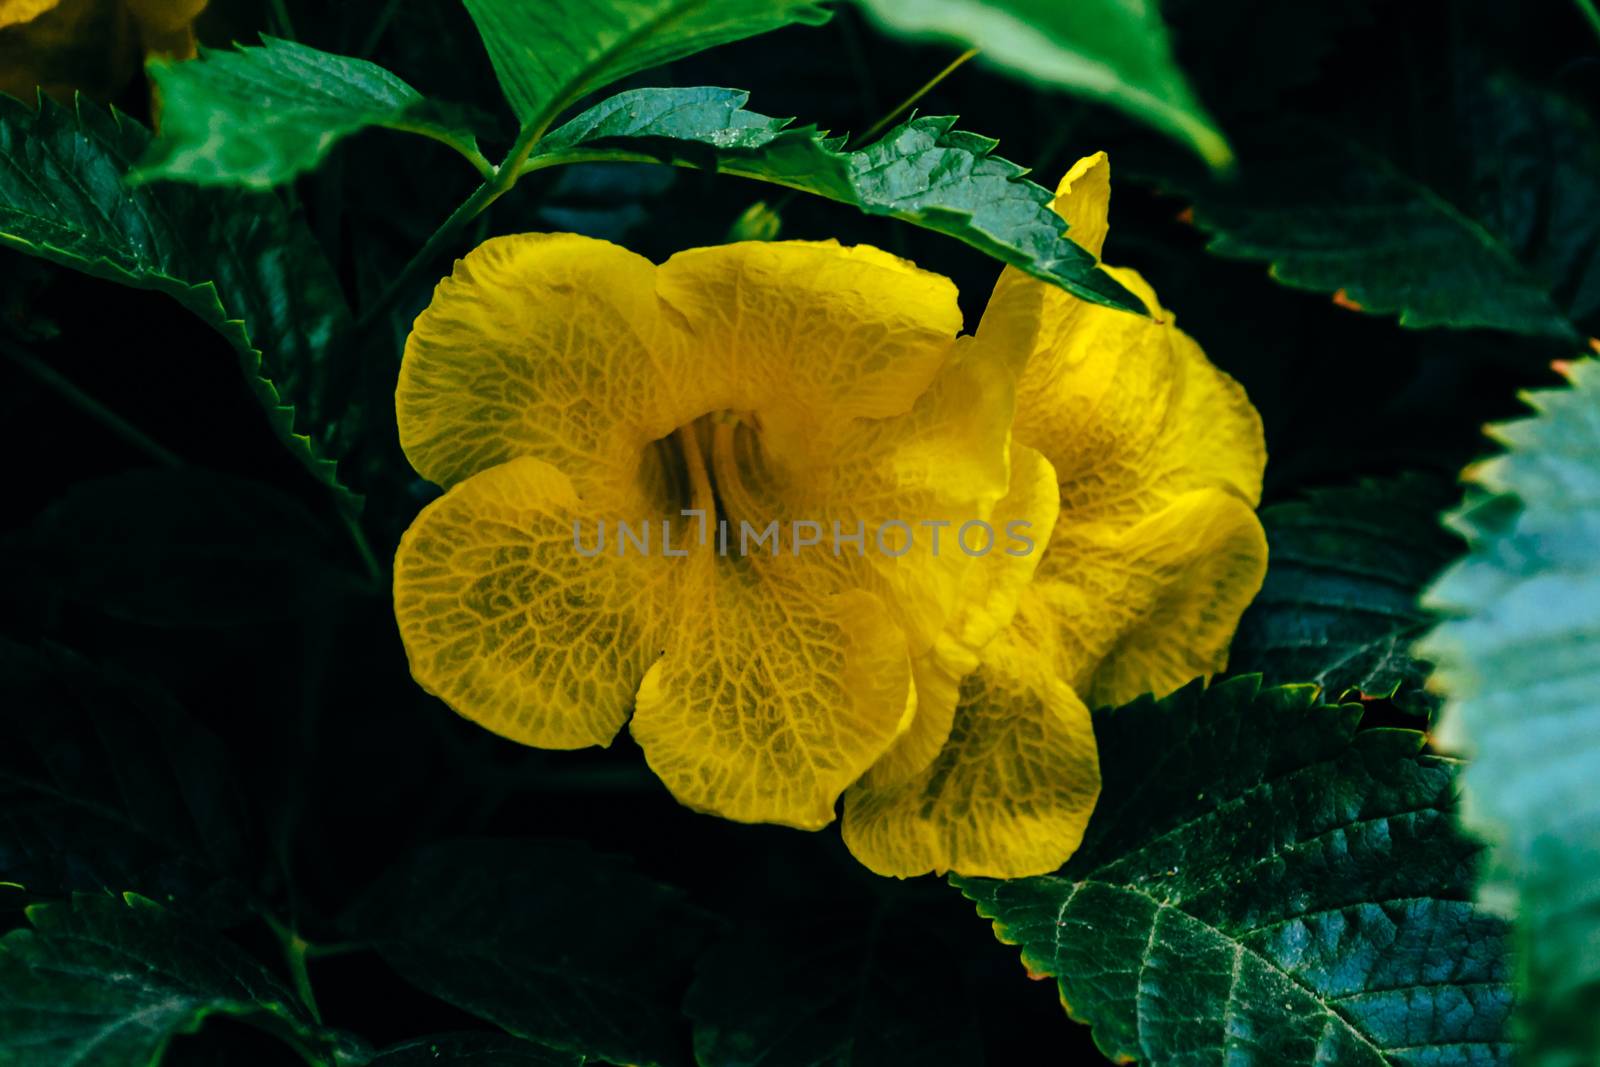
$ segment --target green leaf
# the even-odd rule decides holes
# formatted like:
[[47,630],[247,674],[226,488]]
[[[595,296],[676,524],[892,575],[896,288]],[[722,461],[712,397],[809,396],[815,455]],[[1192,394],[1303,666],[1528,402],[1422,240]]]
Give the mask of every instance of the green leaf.
[[1420,646],[1438,665],[1435,681],[1446,697],[1437,737],[1440,743],[1473,755],[1464,777],[1463,821],[1490,841],[1492,860],[1482,891],[1486,900],[1516,905],[1526,986],[1522,1009],[1532,1065],[1584,1065],[1600,1059],[1600,854],[1594,846],[1600,799],[1594,784],[1600,773],[1600,362],[1586,359],[1571,366],[1572,388],[1527,394],[1538,415],[1491,429],[1507,453],[1469,468],[1467,476],[1480,492],[1453,521],[1469,540],[1470,553],[1430,587],[1424,602],[1449,617]]
[[80,896],[67,903],[38,904],[26,909],[33,928],[14,930],[0,940],[0,1061],[11,1067],[138,1067],[158,1063],[172,1037],[197,1031],[209,1015],[229,1016],[246,1021],[318,1055],[316,1062],[333,1063],[342,1041],[319,1029],[286,988],[262,966],[215,933],[186,922],[135,894],[125,898]]
[[1235,673],[1262,673],[1269,685],[1297,680],[1315,683],[1334,699],[1353,693],[1370,697],[1392,697],[1400,706],[1426,713],[1436,701],[1422,690],[1431,667],[1413,657],[1411,646],[1432,618],[1416,601],[1424,586],[1460,552],[1461,543],[1438,522],[1438,513],[1456,496],[1454,487],[1435,477],[1411,475],[1351,487],[1311,491],[1303,500],[1270,506],[1260,513],[1269,543],[1269,568],[1262,590],[1242,619],[1230,652],[1229,669]]
[[644,89],[620,93],[587,110],[546,137],[527,164],[529,169],[590,160],[640,160],[708,170],[774,183],[855,206],[869,215],[889,216],[958,239],[984,253],[1097,303],[1143,313],[1142,303],[1098,266],[1093,256],[1067,238],[1065,222],[1050,208],[1052,193],[1025,178],[1026,169],[991,154],[997,141],[954,129],[955,117],[920,116],[887,132],[881,139],[855,151],[811,126],[790,128],[789,122],[744,110],[747,92],[699,86],[685,89]]
[[583,1067],[584,1057],[568,1052],[560,1052],[531,1042],[508,1036],[486,1033],[464,1032],[417,1039],[386,1049],[370,1062],[370,1067]]
[[1175,60],[1167,29],[1155,3],[1129,3],[1117,0],[859,0],[887,29],[919,39],[944,39],[979,50],[982,59],[1038,83],[1060,87],[1110,103],[1182,141],[1213,167],[1228,166],[1233,158],[1227,142],[1196,97]]
[[675,892],[634,872],[625,860],[596,854],[576,843],[529,840],[465,840],[434,845],[417,852],[388,872],[345,921],[350,934],[369,942],[409,982],[517,1036],[565,1051],[623,1063],[668,1065],[686,1062],[689,1037],[678,1010],[707,922]]
[[1298,288],[1345,295],[1367,313],[1396,314],[1406,327],[1487,327],[1576,344],[1589,334],[1587,322],[1600,310],[1600,130],[1581,108],[1561,96],[1502,77],[1471,81],[1472,89],[1456,105],[1458,113],[1429,116],[1432,124],[1454,124],[1458,146],[1447,161],[1428,168],[1410,159],[1417,149],[1410,140],[1386,150],[1306,120],[1269,127],[1240,146],[1240,182],[1177,184],[1195,201],[1194,222],[1214,235],[1210,248],[1222,256],[1269,262],[1275,279]]
[[137,180],[166,179],[266,189],[315,168],[339,140],[367,127],[382,127],[434,138],[488,168],[463,117],[428,101],[399,77],[373,63],[265,36],[262,47],[204,51],[198,61],[154,61],[148,70],[162,101],[161,127],[132,176]]
[[[261,404],[273,432],[292,454],[353,514],[360,501],[340,485],[325,447],[295,427],[309,425],[319,437],[330,437],[340,412],[326,411],[318,389],[324,364],[349,327],[349,314],[331,269],[306,228],[272,195],[161,184],[130,188],[122,180],[149,144],[149,133],[131,119],[82,101],[72,110],[42,98],[38,111],[0,94],[0,245],[125,285],[166,293],[218,332],[234,348],[248,384]],[[141,345],[154,373],[159,373],[159,338],[144,338]]]
[[831,14],[818,0],[545,0],[539,4],[520,0],[464,0],[479,30],[506,98],[523,127],[541,132],[563,111],[589,93],[639,71],[677,60],[698,52],[795,24],[821,25]]
[[360,586],[357,577],[336,567],[320,523],[294,499],[265,484],[192,467],[144,469],[75,484],[36,519],[29,532],[34,555],[52,591],[134,623],[167,627],[214,627],[301,617]]
[[814,917],[761,928],[744,929],[726,938],[703,957],[684,1009],[694,1019],[697,1062],[725,1067],[802,1067],[863,1064],[936,1064],[946,1067],[983,1062],[972,991],[964,988],[951,953],[930,939],[927,930],[884,905],[866,915],[820,917],[814,903],[807,909]]
[[249,870],[252,824],[231,763],[221,742],[182,711],[167,693],[113,670],[99,667],[58,646],[32,648],[0,640],[0,838],[0,881],[19,883],[31,893],[57,896],[76,891],[118,892],[131,889],[206,920],[225,924],[246,914],[245,888],[237,874]]
[[1512,1004],[1503,924],[1470,902],[1476,846],[1453,831],[1456,764],[1421,752],[1422,734],[1395,730],[1357,731],[1360,708],[1319,706],[1309,685],[1265,690],[1247,677],[1203,689],[1196,683],[1159,702],[1148,698],[1094,715],[1104,789],[1079,851],[1057,875],[1008,881],[954,879],[1005,942],[1018,944],[1030,974],[1055,976],[1069,1014],[1093,1026],[1096,1043],[1111,1058],[1155,1064],[1233,1063],[1362,1065],[1509,1062],[1512,1050],[1504,1025]]

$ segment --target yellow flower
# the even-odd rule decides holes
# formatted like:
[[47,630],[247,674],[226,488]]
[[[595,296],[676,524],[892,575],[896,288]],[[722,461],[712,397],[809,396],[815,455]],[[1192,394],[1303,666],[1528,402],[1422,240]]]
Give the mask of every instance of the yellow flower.
[[[952,284],[875,249],[803,242],[744,243],[680,253],[658,267],[615,246],[567,234],[494,239],[467,256],[439,287],[408,341],[396,399],[402,445],[416,470],[449,490],[416,518],[395,556],[395,610],[415,678],[462,714],[509,738],[550,749],[606,744],[627,721],[650,765],[683,804],[730,818],[821,828],[845,794],[845,842],[874,871],[905,876],[935,869],[1012,876],[1054,869],[1075,849],[1100,784],[1085,700],[1118,701],[1219,669],[1239,614],[1260,584],[1266,549],[1253,512],[1264,458],[1258,421],[1242,392],[1177,331],[1135,274],[1117,274],[1152,306],[1149,320],[1094,306],[1007,269],[976,335],[963,338]],[[1080,240],[1099,250],[1108,192],[1102,156],[1074,167],[1057,198]]]
[[[1098,793],[1099,777],[1088,705],[1117,705],[1149,691],[1160,695],[1223,668],[1234,628],[1264,578],[1267,544],[1253,508],[1259,499],[1265,456],[1260,420],[1240,386],[1210,364],[1196,343],[1177,329],[1144,280],[1132,271],[1106,267],[1150,309],[1149,320],[1094,306],[1009,268],[1004,271],[978,330],[979,341],[1011,344],[1019,336],[1032,352],[1017,389],[1014,440],[1039,452],[1058,478],[1061,508],[1050,542],[1008,628],[982,650],[978,664],[953,661],[962,677],[960,706],[952,722],[919,716],[907,738],[928,734],[917,750],[938,755],[911,773],[884,774],[876,766],[846,797],[843,837],[856,856],[878,873],[907,876],[935,870],[1013,878],[1055,870],[1077,849]],[[1109,169],[1103,153],[1081,160],[1060,183],[1055,204],[1078,242],[1098,256],[1107,231]]]
[[[911,680],[930,666],[950,618],[1007,614],[1039,553],[970,555],[953,544],[963,525],[992,520],[1014,466],[1043,473],[1045,460],[1009,443],[1015,365],[1023,352],[956,335],[962,322],[951,282],[872,248],[801,242],[745,243],[681,252],[659,267],[614,245],[567,234],[493,239],[467,256],[440,286],[408,339],[396,399],[401,442],[417,471],[450,490],[421,513],[401,542],[395,565],[395,608],[415,678],[462,714],[509,738],[548,749],[607,744],[627,720],[651,767],[683,804],[730,818],[816,828],[831,822],[838,796],[880,758],[917,714],[951,715]],[[1057,506],[1050,474],[1022,514],[1045,537]],[[999,576],[984,604],[962,603],[963,580],[982,561]],[[972,527],[968,544],[978,551],[984,527]]]
[[135,74],[143,56],[156,55],[191,59],[197,50],[191,24],[206,5],[206,0],[0,0],[0,91],[31,102],[38,87],[65,101],[77,90],[102,99],[113,97]]

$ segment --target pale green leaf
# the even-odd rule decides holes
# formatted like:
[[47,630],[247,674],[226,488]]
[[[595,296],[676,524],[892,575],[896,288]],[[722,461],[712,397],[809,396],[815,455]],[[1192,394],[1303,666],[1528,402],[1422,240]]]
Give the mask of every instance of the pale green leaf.
[[1112,104],[1184,142],[1213,167],[1227,166],[1233,158],[1226,140],[1195,95],[1176,62],[1168,33],[1153,0],[858,0],[886,28],[911,37],[941,39],[978,49],[983,60],[1039,83],[1059,87]]
[[523,126],[545,126],[585,95],[636,72],[676,60],[712,47],[751,37],[792,24],[822,24],[830,12],[816,0],[541,0],[464,0],[487,49],[506,98]]
[[341,138],[371,126],[421,134],[443,142],[464,155],[481,160],[474,135],[460,116],[427,100],[400,78],[376,64],[265,36],[263,46],[204,51],[196,61],[153,61],[149,72],[162,101],[160,132],[144,155],[134,176],[142,181],[161,178],[266,189],[316,167]]
[[1571,366],[1572,388],[1528,394],[1538,415],[1491,429],[1508,451],[1467,470],[1476,495],[1453,522],[1469,540],[1469,553],[1429,588],[1425,603],[1450,617],[1427,638],[1420,650],[1437,663],[1436,683],[1446,697],[1437,742],[1473,757],[1464,776],[1463,821],[1490,842],[1493,860],[1483,888],[1485,899],[1517,910],[1526,981],[1524,1017],[1529,1045],[1528,1063],[1540,1066],[1592,1064],[1600,1059],[1600,793],[1600,507],[1600,362],[1586,359]]

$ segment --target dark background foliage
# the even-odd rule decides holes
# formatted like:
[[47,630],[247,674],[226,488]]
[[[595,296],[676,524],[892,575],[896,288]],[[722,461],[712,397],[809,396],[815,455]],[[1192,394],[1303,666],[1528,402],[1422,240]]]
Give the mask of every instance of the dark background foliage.
[[[59,756],[56,782],[80,783],[90,797],[5,801],[12,783],[31,780],[14,739],[0,755],[0,812],[14,869],[19,840],[65,859],[53,889],[133,888],[214,922],[276,969],[281,953],[264,911],[320,946],[363,937],[360,914],[407,926],[406,905],[367,901],[383,874],[422,846],[467,837],[512,879],[534,836],[632,857],[635,871],[680,889],[683,897],[642,918],[624,901],[610,918],[583,901],[587,952],[633,959],[627,968],[680,992],[691,982],[694,946],[714,944],[698,996],[735,976],[807,1002],[828,993],[845,999],[815,1008],[818,1040],[862,1040],[860,1003],[910,1003],[957,1048],[995,1064],[1094,1052],[1087,1031],[1064,1020],[1052,984],[1022,982],[1016,956],[942,882],[877,880],[849,859],[836,835],[729,824],[683,810],[645,770],[625,732],[607,752],[547,753],[514,747],[457,718],[410,682],[385,591],[368,589],[326,494],[280,448],[222,339],[172,301],[0,251],[0,419],[10,438],[0,634],[48,657],[12,656],[10,714],[70,698],[87,718],[131,684],[148,714],[195,724],[167,727],[175,744],[131,743],[87,726],[34,737],[30,751]],[[1482,451],[1481,425],[1517,413],[1516,389],[1556,383],[1549,362],[1571,357],[1573,345],[1490,330],[1413,330],[1273,281],[1264,264],[1212,255],[1188,208],[1245,194],[1215,190],[1178,146],[1100,106],[1022,85],[976,63],[961,69],[920,102],[923,114],[957,114],[1050,186],[1078,155],[1110,149],[1115,183],[1107,261],[1140,269],[1214,361],[1246,385],[1267,425],[1267,505],[1296,501],[1307,491],[1411,472],[1448,503],[1456,471]],[[1456,123],[1460,93],[1504,73],[1588,106],[1600,81],[1592,37],[1573,8],[1557,3],[1173,0],[1168,9],[1182,64],[1240,152],[1239,182],[1255,181],[1254,152],[1270,152],[1285,122],[1340,131],[1459,198],[1479,195],[1461,183],[1519,166]],[[739,179],[637,165],[592,164],[535,174],[489,212],[483,232],[565,228],[615,239],[653,258],[722,239],[748,206],[763,199],[781,212],[784,236],[874,243],[955,278],[974,324],[998,265],[941,236]],[[847,8],[825,27],[785,30],[635,77],[633,83],[748,87],[753,108],[846,132],[864,130],[950,60],[951,48],[895,43]],[[353,305],[370,299],[471,187],[472,175],[441,147],[380,132],[360,134],[285,194],[311,223]],[[339,53],[368,53],[428,94],[503,114],[481,43],[457,3],[287,3],[296,38]],[[308,965],[325,1020],[383,1047],[419,1034],[484,1029],[479,1016],[424,992],[416,975],[451,966],[413,948],[315,956]],[[433,490],[410,474],[386,426],[384,369],[362,414],[373,432],[340,468],[367,498],[366,526],[380,558]],[[218,1022],[173,1046],[175,1063],[298,1062],[239,1023]],[[208,41],[287,31],[274,10],[218,0],[201,28]],[[41,364],[195,469],[169,470],[40,375]],[[382,371],[427,292],[418,290],[365,349]],[[168,810],[155,803],[172,760],[208,768]],[[0,922],[14,928],[49,878],[0,891]],[[1309,158],[1276,192],[1327,179]],[[241,498],[206,471],[264,486]],[[1399,708],[1375,701],[1368,722],[1405,721]],[[1452,552],[1448,541],[1410,579],[1418,584]],[[138,85],[120,103],[135,116],[149,110]],[[689,1022],[663,1023],[687,1057]],[[104,745],[93,765],[82,749],[91,735]]]

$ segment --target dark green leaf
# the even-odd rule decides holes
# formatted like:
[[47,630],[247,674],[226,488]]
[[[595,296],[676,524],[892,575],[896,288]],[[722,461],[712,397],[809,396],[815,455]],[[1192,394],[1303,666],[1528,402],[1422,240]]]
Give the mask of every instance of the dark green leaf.
[[333,567],[321,526],[299,503],[267,485],[191,467],[136,470],[112,477],[78,483],[37,518],[31,531],[35,554],[53,591],[127,620],[160,627],[216,626],[299,617],[358,585],[354,577]]
[[570,1052],[624,1063],[671,1064],[686,1062],[689,1037],[678,1010],[707,921],[675,892],[633,872],[625,860],[596,854],[575,843],[528,840],[485,840],[444,843],[423,849],[386,874],[346,921],[350,933],[371,943],[411,983],[518,1036]]
[[117,672],[98,667],[59,647],[30,648],[0,641],[0,684],[5,688],[0,726],[0,881],[19,883],[31,892],[57,896],[73,891],[137,891],[210,921],[227,922],[245,913],[244,887],[233,875],[248,868],[252,839],[250,820],[223,744],[187,716],[165,693]]
[[586,1059],[573,1053],[556,1051],[528,1041],[496,1034],[466,1032],[438,1035],[406,1042],[383,1051],[371,1062],[370,1067],[581,1067]]
[[1414,475],[1352,487],[1309,492],[1304,500],[1267,507],[1260,515],[1269,541],[1269,568],[1263,589],[1242,620],[1230,652],[1229,667],[1234,673],[1262,673],[1270,685],[1299,679],[1317,684],[1333,699],[1352,692],[1375,697],[1393,697],[1400,705],[1425,712],[1436,703],[1422,688],[1430,669],[1411,655],[1411,646],[1431,618],[1416,602],[1421,590],[1460,551],[1460,542],[1438,522],[1438,514],[1456,494],[1442,479]]
[[926,931],[887,912],[886,905],[875,914],[845,921],[834,918],[784,923],[780,928],[744,930],[727,938],[704,956],[684,1007],[695,1022],[695,1048],[699,1063],[720,1067],[927,1064],[955,1067],[983,1062],[972,998],[951,958],[931,943]]
[[1456,764],[1422,753],[1422,734],[1395,730],[1357,731],[1359,706],[1318,706],[1312,686],[1262,690],[1248,677],[1204,689],[1194,684],[1159,702],[1148,698],[1094,716],[1105,788],[1079,851],[1057,875],[1011,881],[955,879],[1004,941],[1019,944],[1029,973],[1056,977],[1068,1012],[1093,1026],[1096,1042],[1109,1056],[1154,1064],[1367,1064],[1509,1063],[1512,1049],[1505,1025],[1512,1001],[1503,924],[1470,902],[1477,847],[1453,831]]
[[1190,145],[1209,165],[1222,166],[1232,161],[1226,140],[1195,96],[1174,59],[1167,29],[1155,4],[1131,4],[1118,0],[945,0],[859,0],[885,27],[917,38],[936,37],[978,49],[985,60],[1041,84],[1061,87],[1109,102]]
[[195,1032],[209,1015],[225,1015],[248,1021],[301,1048],[316,1049],[321,1062],[332,1063],[341,1040],[320,1030],[284,986],[259,964],[217,934],[189,924],[141,897],[128,893],[127,898],[78,896],[70,903],[38,904],[27,909],[32,928],[14,930],[0,940],[0,1061],[11,1067],[140,1067],[158,1062],[172,1036]]
[[161,131],[146,151],[134,176],[145,180],[161,178],[266,189],[316,167],[340,138],[372,126],[415,133],[441,141],[464,155],[481,160],[474,135],[461,116],[428,101],[404,81],[376,64],[265,36],[262,47],[204,51],[197,61],[152,63],[149,71],[162,100]]
[[1240,182],[1179,184],[1195,201],[1194,221],[1214,235],[1211,249],[1221,255],[1270,262],[1274,277],[1288,285],[1329,293],[1341,290],[1366,312],[1398,315],[1402,326],[1488,327],[1575,343],[1586,336],[1585,322],[1600,310],[1600,132],[1580,107],[1552,93],[1497,76],[1477,82],[1456,103],[1458,113],[1438,115],[1433,121],[1458,125],[1461,162],[1425,169],[1404,154],[1409,144],[1380,149],[1311,122],[1272,125],[1240,145]]
[[817,0],[578,0],[545,0],[539,4],[515,0],[464,0],[484,42],[506,98],[523,126],[543,127],[585,95],[636,72],[671,62],[704,50],[797,23],[815,25],[826,22],[830,12]]
[[1065,222],[1051,208],[1052,193],[1025,179],[1025,169],[993,155],[994,140],[954,129],[954,117],[919,117],[892,129],[879,140],[857,150],[846,150],[843,138],[830,138],[814,127],[789,127],[789,122],[743,110],[748,94],[733,89],[703,88],[634,90],[611,97],[549,134],[527,165],[531,169],[586,160],[637,159],[715,171],[778,184],[855,206],[867,214],[890,216],[961,240],[985,253],[1094,302],[1143,313],[1140,301],[1098,267],[1094,257],[1067,238]]
[[1436,680],[1446,697],[1438,733],[1439,742],[1474,756],[1463,778],[1466,825],[1490,840],[1492,860],[1483,890],[1486,900],[1517,903],[1526,980],[1525,1009],[1530,1065],[1593,1064],[1600,1055],[1600,856],[1594,845],[1600,798],[1594,784],[1600,775],[1600,362],[1585,359],[1571,367],[1572,388],[1527,394],[1538,416],[1492,428],[1508,452],[1469,468],[1468,478],[1487,493],[1455,517],[1455,524],[1469,539],[1470,553],[1429,588],[1425,602],[1452,619],[1437,627],[1420,648],[1438,663]]
[[[38,112],[9,97],[0,99],[0,244],[123,284],[166,293],[220,333],[234,349],[251,388],[263,406],[273,431],[291,452],[352,511],[360,502],[339,485],[325,447],[296,430],[297,423],[327,438],[338,413],[323,411],[318,389],[322,365],[347,328],[349,315],[331,270],[306,228],[274,196],[164,184],[130,188],[122,180],[149,144],[149,133],[132,120],[83,102],[71,110],[44,99]],[[141,338],[144,351],[158,354],[161,338]],[[152,373],[159,373],[159,359],[151,360]],[[296,404],[307,409],[297,420]]]

